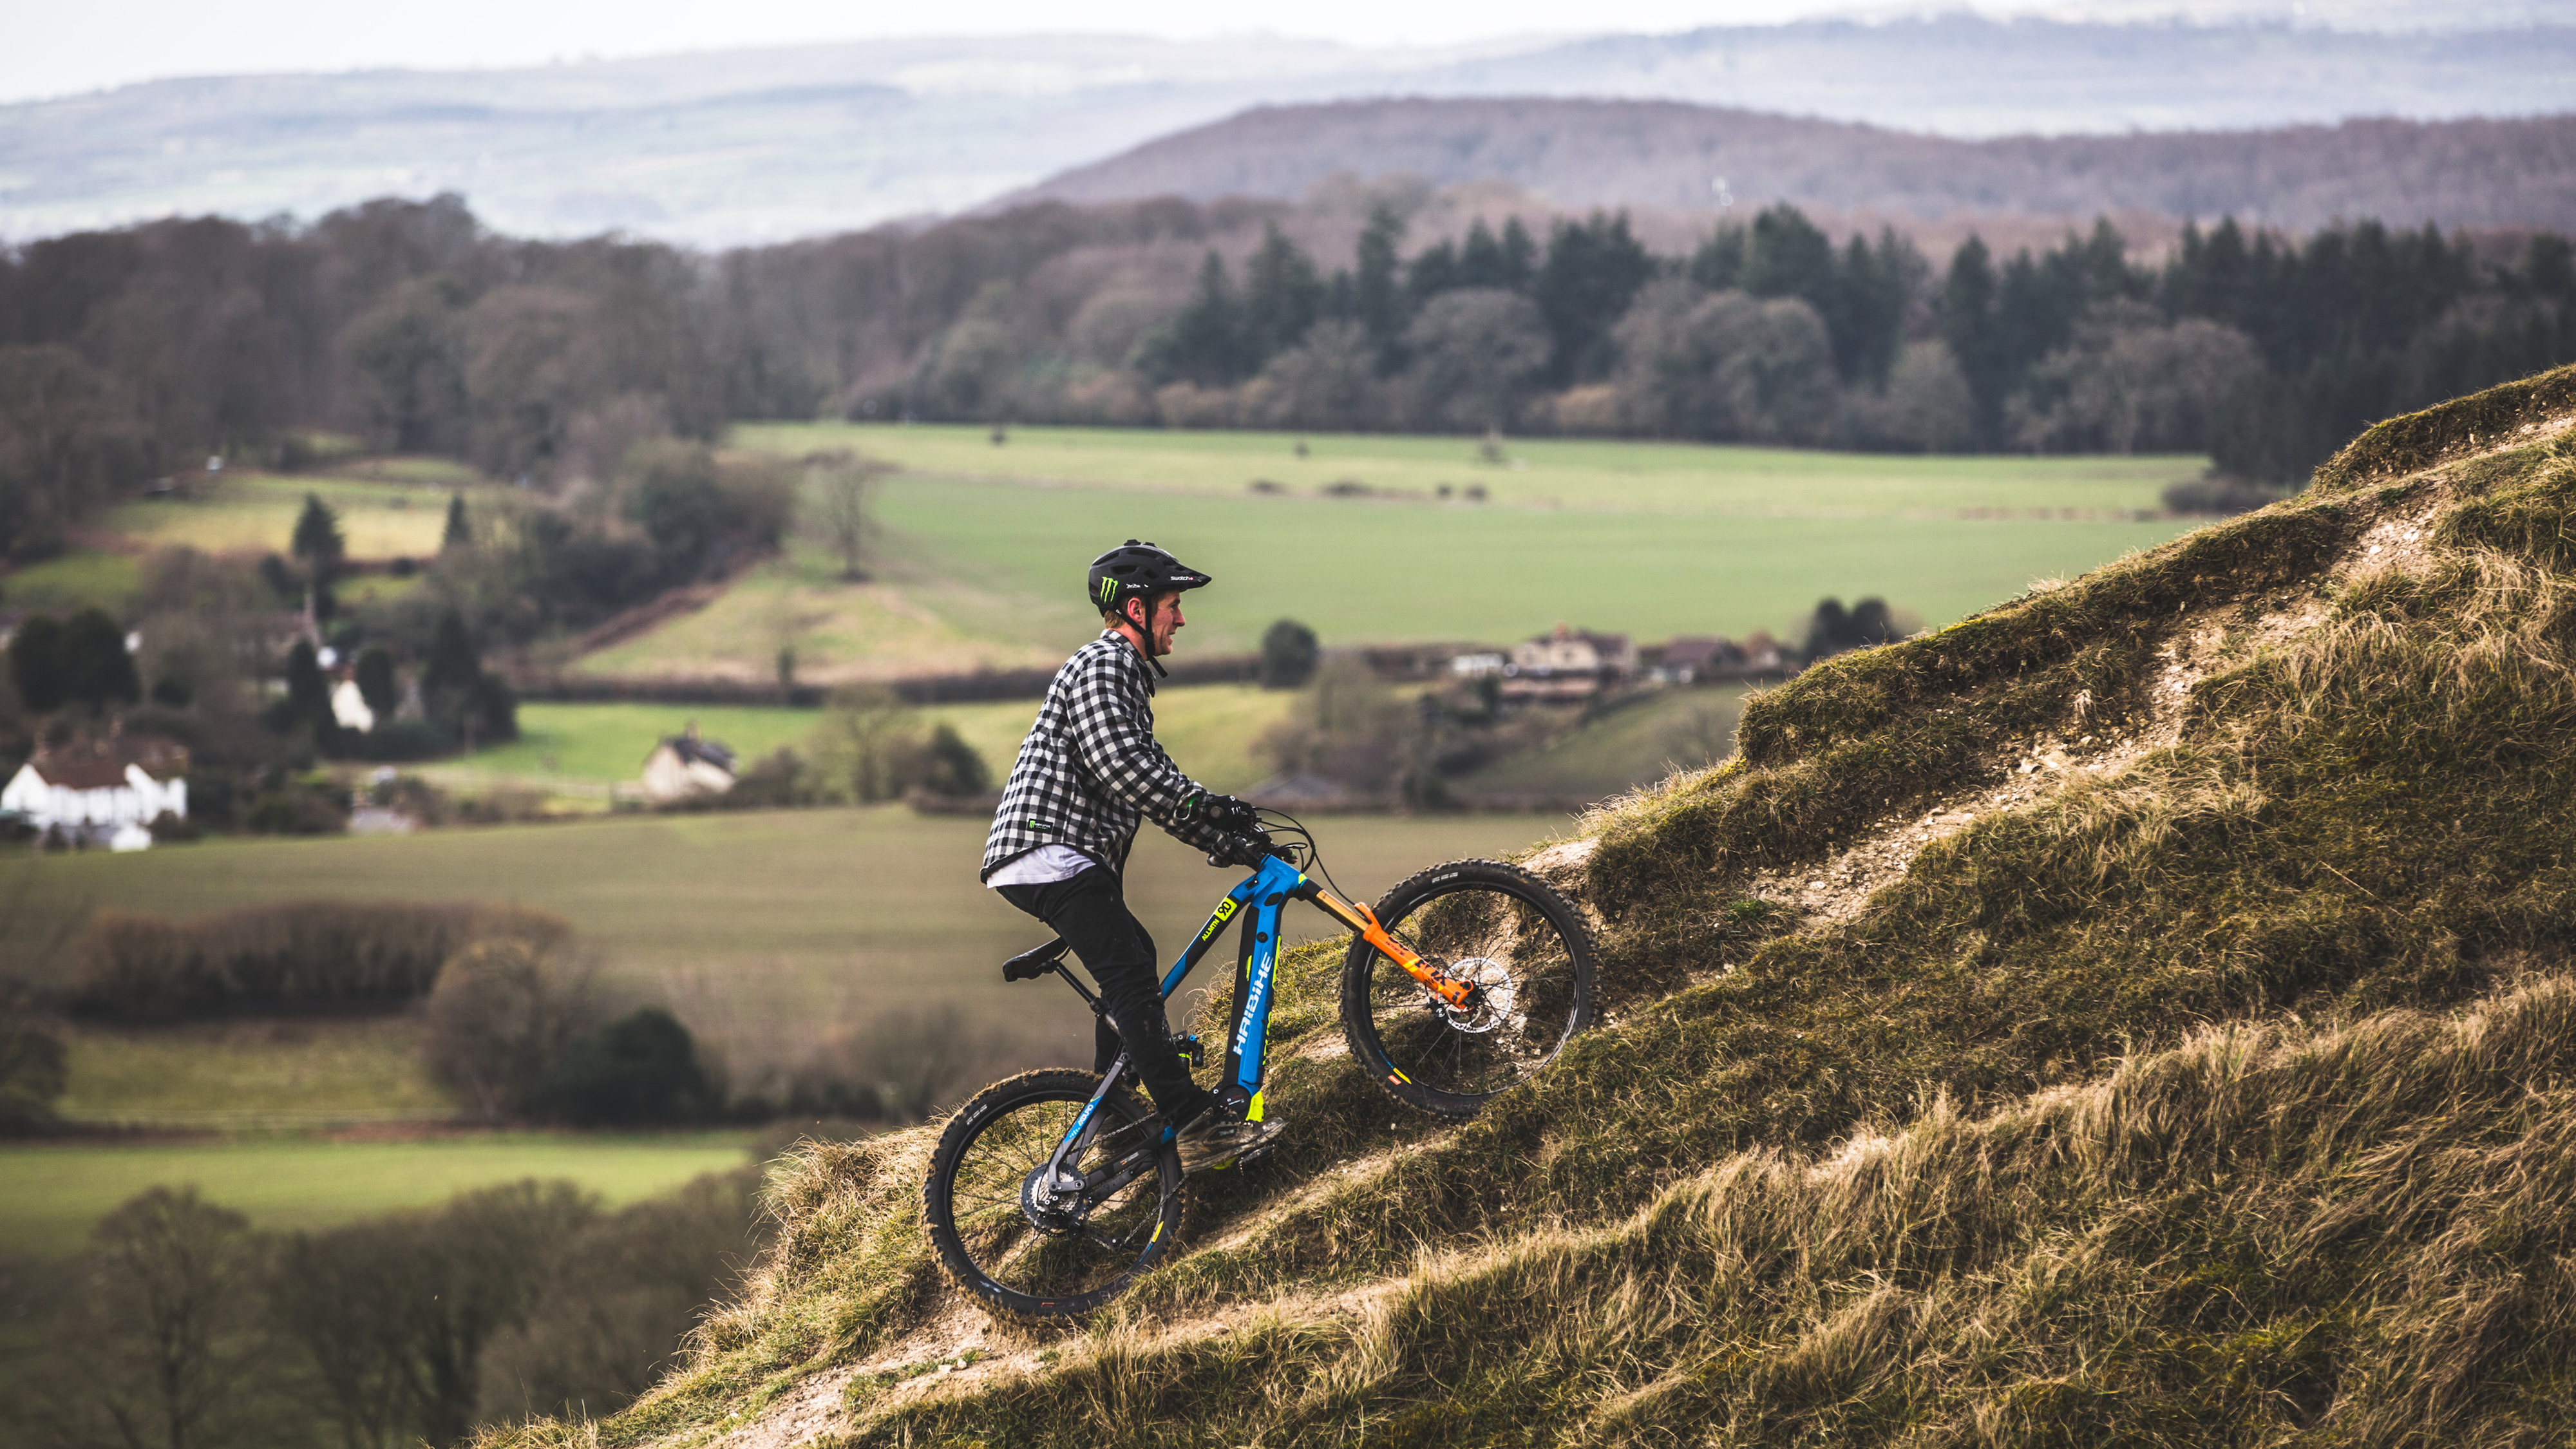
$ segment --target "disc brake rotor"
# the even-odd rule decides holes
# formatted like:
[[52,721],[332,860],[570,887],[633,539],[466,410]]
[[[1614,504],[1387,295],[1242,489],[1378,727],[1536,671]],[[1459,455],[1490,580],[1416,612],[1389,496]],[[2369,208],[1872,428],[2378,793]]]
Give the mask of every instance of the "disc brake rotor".
[[1439,1011],[1452,1029],[1471,1034],[1490,1034],[1511,1019],[1517,987],[1506,963],[1491,957],[1467,957],[1451,963],[1446,975],[1477,989],[1465,1007],[1452,1007],[1440,1002]]

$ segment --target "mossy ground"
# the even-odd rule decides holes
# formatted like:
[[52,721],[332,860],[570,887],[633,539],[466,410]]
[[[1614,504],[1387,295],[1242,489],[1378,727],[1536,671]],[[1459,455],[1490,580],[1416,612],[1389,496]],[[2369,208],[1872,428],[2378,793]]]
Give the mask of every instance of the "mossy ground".
[[1535,863],[1578,891],[1600,920],[1609,1017],[1536,1086],[1454,1130],[1403,1120],[1350,1071],[1332,1030],[1329,951],[1292,960],[1274,1099],[1298,1126],[1276,1157],[1213,1183],[1191,1250],[1096,1322],[1049,1332],[987,1327],[931,1274],[914,1210],[925,1137],[807,1150],[774,1174],[783,1240],[748,1296],[709,1322],[692,1365],[619,1419],[516,1430],[495,1441],[1006,1444],[2568,1443],[2576,1424],[2576,892],[2576,526],[2576,369],[2374,428],[2296,497],[1901,644],[1844,658],[1747,703],[1737,760],[1620,801]]

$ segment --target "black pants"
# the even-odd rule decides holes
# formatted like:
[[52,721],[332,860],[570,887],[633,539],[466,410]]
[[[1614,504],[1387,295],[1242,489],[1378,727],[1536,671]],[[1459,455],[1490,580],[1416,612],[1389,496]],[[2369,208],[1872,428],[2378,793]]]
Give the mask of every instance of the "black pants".
[[997,892],[1016,907],[1036,917],[1067,941],[1096,982],[1108,1015],[1096,1024],[1094,1071],[1107,1071],[1125,1038],[1138,1077],[1157,1108],[1171,1121],[1186,1121],[1213,1097],[1194,1082],[1170,1041],[1155,947],[1148,931],[1125,906],[1118,876],[1096,866],[1060,883],[1002,885]]

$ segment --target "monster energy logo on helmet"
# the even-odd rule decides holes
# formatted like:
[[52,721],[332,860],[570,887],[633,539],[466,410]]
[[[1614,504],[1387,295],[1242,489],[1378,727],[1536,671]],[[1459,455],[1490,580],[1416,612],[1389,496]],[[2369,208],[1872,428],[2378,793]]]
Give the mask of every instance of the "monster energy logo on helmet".
[[1087,581],[1088,596],[1095,607],[1104,613],[1121,611],[1129,598],[1150,598],[1158,593],[1202,587],[1212,582],[1212,577],[1184,566],[1173,554],[1151,543],[1133,539],[1102,554],[1091,563]]

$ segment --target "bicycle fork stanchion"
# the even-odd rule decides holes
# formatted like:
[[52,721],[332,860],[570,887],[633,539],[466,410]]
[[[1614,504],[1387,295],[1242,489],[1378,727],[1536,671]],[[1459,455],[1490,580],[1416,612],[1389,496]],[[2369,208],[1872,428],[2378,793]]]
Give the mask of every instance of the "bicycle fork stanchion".
[[1320,886],[1311,886],[1313,903],[1357,932],[1369,945],[1395,962],[1429,992],[1454,1009],[1465,1009],[1476,989],[1471,983],[1453,979],[1424,963],[1421,957],[1385,930],[1367,905],[1345,902]]

